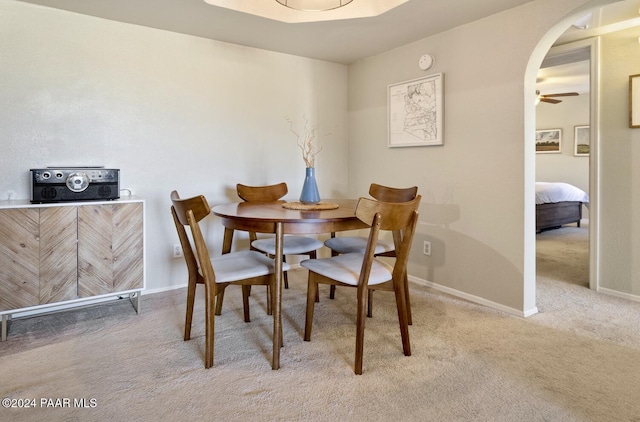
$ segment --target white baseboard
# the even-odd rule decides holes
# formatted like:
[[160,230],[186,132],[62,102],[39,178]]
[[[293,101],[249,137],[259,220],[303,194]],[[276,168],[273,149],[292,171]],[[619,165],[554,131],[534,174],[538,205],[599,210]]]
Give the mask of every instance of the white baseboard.
[[187,287],[187,283],[182,283],[184,284],[177,285],[173,285],[165,287],[153,289],[146,289],[141,292],[143,296],[145,295],[159,293],[170,291]]
[[637,302],[640,302],[640,296],[627,293],[621,292],[606,288],[598,288],[597,290],[598,292],[617,297]]
[[494,309],[503,312],[513,315],[526,318],[539,312],[537,307],[524,311],[510,307],[488,300],[484,298],[473,295],[445,286],[413,276],[409,276],[409,280],[414,283],[440,291],[462,299]]

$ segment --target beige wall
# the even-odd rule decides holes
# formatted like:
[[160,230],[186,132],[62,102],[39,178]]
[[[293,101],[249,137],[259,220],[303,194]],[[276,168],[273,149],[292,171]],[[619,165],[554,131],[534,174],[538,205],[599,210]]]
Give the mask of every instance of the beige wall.
[[[338,196],[347,194],[347,70],[345,66],[85,16],[13,1],[0,0],[0,140],[2,144],[0,174],[0,200],[6,200],[8,191],[14,191],[14,198],[29,198],[29,169],[54,165],[102,165],[121,169],[121,184],[146,200],[147,246],[147,287],[152,290],[184,285],[187,279],[183,260],[171,259],[172,245],[178,241],[169,210],[169,193],[176,188],[182,196],[204,193],[212,205],[236,200],[235,183],[255,184],[288,182],[291,199],[298,199],[306,167],[284,116],[290,116],[301,126],[305,113],[322,133],[333,132],[322,139],[325,147],[317,160],[317,176],[321,195]],[[221,224],[211,217],[207,233],[216,254],[222,242]]]
[[638,218],[640,207],[640,129],[631,129],[628,125],[628,81],[629,75],[640,73],[640,45],[637,40],[640,35],[640,27],[603,36],[601,43],[601,137],[599,157],[601,162],[600,173],[600,252],[602,258],[600,262],[600,288],[613,293],[640,295],[640,222]]
[[[528,315],[535,312],[535,223],[533,193],[535,177],[535,112],[534,108],[535,76],[542,60],[552,43],[567,27],[579,8],[606,2],[539,0],[425,39],[360,62],[349,67],[350,157],[349,167],[350,195],[365,192],[370,182],[402,186],[417,184],[423,197],[420,221],[410,264],[410,272],[414,280],[506,311]],[[387,149],[386,138],[386,90],[388,85],[441,71],[445,76],[445,146]],[[417,68],[417,60],[424,52],[436,55],[436,66],[426,73]],[[432,241],[432,257],[422,255],[422,240]]]

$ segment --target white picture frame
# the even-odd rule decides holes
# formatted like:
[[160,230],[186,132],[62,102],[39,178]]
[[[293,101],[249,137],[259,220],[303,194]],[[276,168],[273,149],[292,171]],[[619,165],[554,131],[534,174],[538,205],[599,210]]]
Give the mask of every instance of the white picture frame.
[[403,147],[444,145],[443,120],[444,101],[443,86],[443,72],[432,75],[395,84],[388,85],[387,95],[388,121],[388,147]]

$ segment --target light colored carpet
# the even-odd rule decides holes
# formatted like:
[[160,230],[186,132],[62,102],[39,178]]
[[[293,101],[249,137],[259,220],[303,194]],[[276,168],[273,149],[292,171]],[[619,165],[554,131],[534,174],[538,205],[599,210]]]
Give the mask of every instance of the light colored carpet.
[[574,225],[563,226],[559,229],[544,231],[536,235],[537,253],[536,269],[538,278],[551,279],[588,287],[589,283],[589,243],[588,222],[583,222],[579,228]]
[[[138,316],[127,301],[13,321],[7,342],[0,344],[0,398],[37,399],[36,409],[0,409],[2,421],[409,421],[640,421],[640,304],[599,294],[578,284],[539,277],[539,314],[526,319],[510,316],[412,284],[413,325],[410,329],[413,356],[403,357],[392,295],[376,293],[374,317],[367,320],[363,376],[353,374],[353,357],[355,344],[354,291],[340,288],[333,302],[324,289],[316,309],[312,342],[302,342],[307,271],[298,268],[290,272],[290,289],[284,291],[284,342],[280,370],[273,371],[270,366],[272,324],[265,312],[264,289],[254,289],[252,296],[252,323],[243,324],[239,289],[228,289],[223,315],[216,320],[215,367],[204,370],[204,328],[201,290],[198,297],[192,341],[182,341],[185,289],[143,297],[142,313]],[[40,398],[96,399],[94,408],[41,408]]]

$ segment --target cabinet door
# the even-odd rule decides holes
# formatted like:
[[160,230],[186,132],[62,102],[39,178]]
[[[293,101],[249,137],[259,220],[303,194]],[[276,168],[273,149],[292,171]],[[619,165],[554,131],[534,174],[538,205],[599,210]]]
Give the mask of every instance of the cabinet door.
[[40,257],[39,280],[39,303],[42,304],[58,302],[77,298],[77,208],[72,206],[61,206],[40,209]]
[[112,268],[113,256],[111,246],[112,226],[111,205],[84,205],[78,207],[78,296],[87,297],[111,293],[113,289],[113,277]]
[[127,204],[85,205],[78,207],[78,293],[80,297],[87,297],[134,289],[143,287],[143,203],[128,203]]
[[113,257],[114,291],[125,291],[144,287],[143,283],[144,279],[143,244],[143,218],[144,212],[142,203],[130,203],[128,204],[119,204],[113,206]]
[[28,208],[30,209],[5,209],[0,211],[0,311],[39,305],[39,209]]

